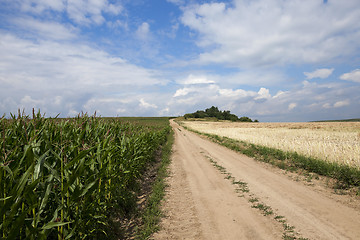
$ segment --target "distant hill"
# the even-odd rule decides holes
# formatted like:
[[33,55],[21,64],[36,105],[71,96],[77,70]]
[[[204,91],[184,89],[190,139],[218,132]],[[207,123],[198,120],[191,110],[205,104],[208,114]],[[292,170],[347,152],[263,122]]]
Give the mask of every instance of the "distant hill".
[[351,119],[335,120],[326,120],[314,121],[310,121],[313,122],[360,122],[360,118],[353,118],[355,119]]
[[[217,108],[219,107],[212,106],[211,108],[207,108],[204,112],[203,110],[199,110],[193,113],[188,113],[184,115],[185,120],[186,119],[191,118],[215,118],[219,120],[242,121],[240,122],[253,122],[253,120],[248,117],[240,117],[240,118],[234,114],[231,114],[230,111],[221,111]],[[258,122],[258,120],[254,120],[254,122]]]

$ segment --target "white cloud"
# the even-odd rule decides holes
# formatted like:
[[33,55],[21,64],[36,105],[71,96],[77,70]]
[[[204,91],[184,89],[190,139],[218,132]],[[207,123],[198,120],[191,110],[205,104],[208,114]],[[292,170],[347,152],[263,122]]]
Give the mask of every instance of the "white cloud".
[[59,40],[67,40],[76,39],[78,30],[71,25],[64,25],[60,23],[56,22],[48,21],[42,21],[29,17],[25,17],[23,18],[14,18],[11,22],[24,32],[28,33],[32,36],[38,38],[40,37],[44,39]]
[[82,25],[96,24],[97,25],[103,24],[105,22],[105,18],[103,14],[104,12],[116,15],[120,14],[123,10],[123,7],[119,4],[111,4],[106,0],[68,0],[67,5],[67,13],[70,19],[71,19],[76,23]]
[[322,105],[323,108],[328,109],[332,107],[331,104],[327,103],[326,103]]
[[110,13],[114,15],[118,15],[119,14],[123,11],[124,11],[124,7],[118,3],[114,4],[108,4],[104,10],[105,11]]
[[[231,74],[231,82],[221,80],[230,78],[221,76],[203,74],[194,76],[200,76],[204,79],[216,80],[215,83],[201,84],[186,84],[185,80],[177,82],[183,86],[173,91],[175,92],[169,101],[168,107],[171,112],[184,114],[198,110],[207,108],[213,105],[217,106],[221,109],[229,110],[239,116],[246,116],[263,121],[274,121],[271,119],[278,119],[275,121],[307,121],[324,119],[324,115],[328,119],[339,119],[345,116],[354,117],[360,114],[360,110],[354,111],[360,103],[360,95],[356,97],[352,97],[351,101],[343,100],[351,96],[355,96],[357,91],[360,91],[360,87],[346,87],[342,84],[338,82],[329,82],[322,84],[305,80],[297,86],[290,89],[278,90],[273,97],[270,93],[273,87],[262,87],[257,91],[253,91],[236,87],[235,74]],[[351,111],[349,108],[339,108],[346,105],[353,106]],[[342,110],[341,117],[336,109],[336,108]],[[284,88],[292,85],[284,84]]]
[[33,99],[31,96],[27,95],[26,95],[21,99],[21,103],[25,106],[26,105],[43,104],[44,104],[44,101],[40,100]]
[[193,85],[195,86],[181,88],[176,90],[175,94],[173,96],[174,99],[178,99],[181,101],[188,99],[187,103],[191,104],[191,102],[195,103],[201,101],[207,102],[206,98],[216,99],[220,101],[228,101],[229,98],[233,100],[248,98],[254,98],[258,97],[262,94],[266,95],[266,91],[260,90],[260,94],[253,91],[248,91],[241,89],[234,89],[222,88],[218,85],[214,84],[210,84],[206,85]]
[[127,31],[129,27],[128,28],[128,23],[126,21],[122,21],[118,19],[119,20],[117,20],[113,22],[108,21],[107,24],[107,26],[114,29],[118,28],[122,28]]
[[[358,48],[360,13],[357,1],[329,1],[326,5],[320,0],[287,1],[281,0],[234,0],[230,3],[218,3],[196,4],[192,1],[174,0],[169,0],[185,12],[180,21],[190,28],[191,37],[201,49],[194,47],[183,34],[189,29],[179,26],[179,19],[174,12],[165,30],[149,24],[157,20],[143,16],[135,19],[118,3],[126,1],[100,0],[6,0],[5,7],[16,6],[10,11],[5,11],[1,19],[6,22],[0,33],[0,110],[7,114],[23,107],[30,111],[34,107],[50,115],[72,116],[83,110],[91,113],[95,111],[104,116],[124,115],[133,116],[180,115],[185,113],[207,108],[213,105],[241,116],[255,117],[262,121],[270,120],[287,121],[316,120],[326,115],[328,119],[339,119],[335,114],[357,117],[360,113],[360,86],[350,86],[343,82],[320,84],[308,79],[329,77],[335,69],[318,69],[312,72],[306,72],[307,80],[300,85],[292,74],[296,66],[311,68],[311,63],[320,66],[345,59],[353,60],[352,56],[358,56]],[[113,51],[137,62],[142,62],[144,57],[155,56],[148,65],[161,70],[150,69],[136,65],[109,52]],[[360,82],[360,68],[340,76],[342,80]],[[109,38],[106,34],[90,40],[102,25],[114,30]],[[189,50],[198,63],[222,63],[207,66],[203,69],[193,65],[194,61],[189,61]],[[179,62],[188,62],[182,66],[166,64],[164,59],[169,60],[180,58]],[[170,39],[174,45],[162,45],[162,39]],[[163,57],[161,62],[157,57],[164,52],[172,56]],[[182,52],[176,47],[190,47]],[[135,25],[135,32],[129,32]],[[120,45],[113,41],[122,41]]]
[[195,111],[195,110],[204,109],[213,105],[217,106],[221,109],[233,110],[237,110],[238,114],[240,111],[242,115],[247,111],[253,108],[256,100],[259,96],[263,96],[265,101],[268,94],[268,89],[262,88],[257,92],[240,89],[223,88],[216,84],[210,84],[206,85],[194,85],[190,87],[186,87],[178,89],[169,102],[168,107],[174,111],[176,109],[190,109],[182,111],[188,112]]
[[323,79],[327,78],[331,75],[334,70],[334,68],[328,69],[324,68],[322,69],[318,69],[312,72],[304,72],[304,74],[307,78],[308,79],[319,78]]
[[9,34],[0,35],[2,57],[0,60],[0,65],[5,69],[2,73],[5,79],[12,79],[11,83],[15,85],[18,80],[20,84],[26,82],[37,85],[41,83],[45,86],[64,86],[72,85],[81,86],[85,88],[92,86],[96,89],[101,86],[106,87],[125,85],[145,86],[146,85],[160,84],[161,80],[157,76],[157,72],[152,70],[148,70],[126,62],[124,59],[113,57],[105,52],[97,50],[85,45],[80,44],[64,43],[58,43],[50,41],[43,41],[36,43],[27,40],[23,40]]
[[[258,92],[242,89],[224,88],[219,85],[222,83],[214,84],[185,86],[176,90],[176,94],[169,98],[168,108],[170,112],[183,114],[207,108],[213,105],[225,110],[231,110],[231,112],[240,116],[246,116],[263,121],[296,121],[300,121],[323,120],[325,115],[329,119],[338,119],[346,117],[355,117],[360,114],[360,95],[349,100],[347,96],[355,96],[358,91],[360,91],[360,87],[345,87],[340,83],[332,83],[320,84],[307,82],[295,88],[284,91],[279,90],[275,96],[271,96],[269,89],[262,87]],[[343,106],[351,106],[351,108],[339,108]],[[335,109],[340,109],[341,113]]]
[[45,1],[39,0],[15,0],[13,1],[18,1],[21,5],[21,10],[26,12],[30,12],[38,14],[40,14],[47,10],[60,11],[64,10],[65,9],[66,1],[64,0],[49,0]]
[[343,101],[339,101],[334,104],[334,107],[337,108],[346,106],[350,105],[350,101],[348,100],[341,100]]
[[180,80],[175,81],[180,84],[204,84],[221,83],[230,87],[234,86],[245,85],[258,87],[259,86],[267,86],[281,85],[288,81],[288,77],[285,76],[285,74],[278,71],[266,69],[257,69],[253,70],[249,69],[247,70],[225,74],[218,75],[218,74],[199,73],[193,74],[193,73],[179,79]]
[[335,108],[339,108],[350,105],[351,103],[349,99],[344,100],[336,101],[336,102],[332,104],[328,103],[328,102],[322,105],[322,107],[326,109]]
[[140,102],[139,106],[141,107],[148,108],[155,108],[155,109],[159,107],[154,104],[151,104],[147,102],[142,98],[138,101]]
[[260,88],[259,92],[258,90],[258,96],[254,99],[257,100],[262,99],[266,99],[271,98],[271,96],[269,92],[269,89],[264,88]]
[[356,82],[360,83],[360,69],[356,69],[349,73],[346,73],[340,76],[340,79],[350,81]]
[[90,2],[83,0],[69,0],[67,6],[67,11],[69,18],[73,20],[75,23],[83,25],[87,25],[92,23],[99,24],[97,25],[101,24],[106,21],[102,15],[102,9],[104,8],[105,2],[101,0],[99,1],[90,1]]
[[121,114],[126,113],[126,109],[118,108],[117,110],[116,108],[116,113],[119,114]]
[[219,78],[223,82],[228,82],[234,84],[244,84],[258,87],[259,86],[269,86],[274,85],[281,84],[287,81],[288,81],[287,77],[281,72],[275,70],[263,69],[249,69],[244,71],[243,71],[228,75],[230,76],[222,77],[224,76],[219,76]]
[[63,101],[63,97],[61,96],[55,96],[53,103],[56,105],[61,105],[62,101]]
[[288,110],[290,111],[294,109],[297,105],[296,103],[290,103],[288,106]]
[[54,11],[50,14],[57,13],[66,12],[70,19],[72,19],[76,24],[85,25],[94,24],[99,25],[104,23],[105,19],[104,14],[107,13],[113,15],[118,15],[124,11],[123,7],[118,1],[114,4],[109,2],[108,0],[45,0],[12,0],[20,6],[21,11],[28,12],[39,15],[43,15],[47,11]]
[[200,84],[207,84],[216,83],[212,80],[209,80],[207,76],[196,76],[192,74],[190,74],[186,79],[179,81],[179,83],[187,85]]
[[191,92],[195,91],[194,89],[188,88],[184,88],[176,90],[175,94],[172,96],[175,97],[185,96]]
[[[161,86],[168,81],[163,80],[159,72],[154,70],[143,68],[130,63],[121,58],[112,56],[107,53],[82,44],[74,43],[59,43],[52,41],[33,41],[21,39],[11,34],[0,32],[0,50],[1,54],[0,63],[0,101],[5,107],[0,109],[5,113],[12,112],[19,108],[25,107],[29,110],[33,107],[37,107],[48,113],[58,113],[67,114],[74,110],[78,111],[85,110],[97,110],[86,104],[89,99],[102,99],[107,95],[119,94],[119,98],[123,98],[122,94],[133,94],[138,91],[146,92],[149,86]],[[138,97],[133,103],[131,111],[137,108],[138,102]],[[112,105],[100,101],[98,105],[100,107]],[[106,113],[111,115],[110,111]]]
[[204,48],[205,52],[199,55],[199,62],[204,63],[227,63],[231,65],[245,67],[282,64],[320,63],[343,56],[353,56],[358,50],[358,40],[360,36],[360,6],[357,0],[348,0],[345,5],[342,1],[330,1],[325,4],[321,1],[308,0],[304,1],[260,0],[255,1],[241,0],[234,0],[233,4],[217,3],[209,3],[187,6],[181,19],[182,23],[199,33],[197,41],[198,45]]
[[139,37],[139,39],[144,41],[148,40],[150,32],[150,27],[148,23],[147,22],[143,22],[138,28],[135,33],[138,39]]
[[272,97],[274,98],[278,98],[282,96],[285,96],[283,95],[287,93],[285,92],[280,90],[276,93],[276,95]]
[[252,97],[256,95],[256,93],[252,91],[248,91],[241,89],[234,89],[236,90],[230,89],[218,89],[220,96],[230,98],[239,98]]
[[96,111],[97,115],[114,116],[119,115],[117,114],[122,114],[126,116],[130,116],[129,113],[135,114],[133,110],[138,109],[138,99],[135,98],[129,95],[120,94],[118,97],[112,96],[114,97],[104,96],[94,96],[87,100],[82,106],[82,110],[92,114]]

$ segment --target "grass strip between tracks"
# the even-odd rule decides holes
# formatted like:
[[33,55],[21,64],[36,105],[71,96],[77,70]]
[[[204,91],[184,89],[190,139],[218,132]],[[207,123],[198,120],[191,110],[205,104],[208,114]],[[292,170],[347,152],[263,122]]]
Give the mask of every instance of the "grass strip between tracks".
[[171,159],[172,146],[174,142],[174,134],[172,130],[168,136],[166,144],[162,148],[161,160],[161,164],[157,172],[157,176],[155,181],[152,187],[152,192],[149,197],[147,205],[142,217],[142,225],[143,226],[139,227],[136,239],[148,239],[151,235],[159,230],[159,223],[163,214],[161,210],[161,202],[165,196],[165,192],[166,184],[165,180],[168,175],[168,169]]
[[345,189],[351,187],[358,187],[357,193],[360,194],[360,170],[350,166],[327,162],[322,160],[301,155],[296,152],[288,152],[277,149],[254,144],[212,134],[203,133],[187,127],[183,126],[186,129],[196,133],[207,137],[214,142],[236,151],[260,161],[272,164],[273,165],[285,170],[293,171],[301,169],[337,180],[337,182],[334,187],[340,189]]

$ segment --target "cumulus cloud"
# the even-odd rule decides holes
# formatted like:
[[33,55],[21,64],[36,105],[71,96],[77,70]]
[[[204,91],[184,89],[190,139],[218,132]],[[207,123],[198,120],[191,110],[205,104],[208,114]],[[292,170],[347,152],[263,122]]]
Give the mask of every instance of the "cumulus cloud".
[[51,21],[40,20],[30,17],[20,17],[18,18],[12,18],[12,24],[13,24],[24,33],[26,33],[31,37],[55,40],[69,40],[77,38],[78,29],[68,24],[64,25],[60,23]]
[[66,5],[66,1],[64,0],[49,0],[45,1],[37,0],[12,0],[21,4],[20,6],[22,11],[36,13],[36,14],[40,14],[47,10],[60,11],[64,10]]
[[176,115],[182,115],[187,112],[192,112],[200,109],[204,109],[213,105],[217,106],[221,109],[227,109],[234,110],[234,105],[237,108],[243,107],[243,109],[249,109],[252,105],[248,103],[255,97],[258,96],[257,92],[252,91],[248,91],[241,89],[237,89],[223,88],[216,84],[204,84],[202,85],[193,85],[189,87],[185,87],[177,89],[175,94],[169,99],[167,107]]
[[326,109],[337,108],[339,108],[350,105],[351,103],[349,99],[345,99],[347,100],[343,100],[337,101],[331,104],[332,103],[328,103],[328,102],[323,104],[322,107]]
[[225,63],[236,66],[269,66],[278,64],[301,63],[318,63],[339,57],[350,56],[357,51],[360,34],[360,7],[357,0],[348,0],[345,5],[342,1],[330,1],[325,4],[321,1],[308,0],[304,1],[260,0],[255,1],[239,0],[234,0],[233,4],[217,3],[209,3],[190,5],[185,8],[181,19],[182,23],[198,33],[197,44],[205,50],[197,59],[202,63]]
[[304,74],[307,78],[308,79],[319,78],[323,79],[327,78],[331,75],[334,70],[334,68],[329,69],[325,68],[321,69],[318,69],[312,72],[304,72]]
[[30,106],[35,105],[39,105],[39,104],[43,105],[44,104],[44,100],[40,100],[34,99],[30,96],[29,95],[25,95],[21,100],[21,104],[23,104],[23,106],[30,105]]
[[350,105],[350,101],[348,100],[343,100],[341,101],[337,101],[334,105],[335,109],[336,108],[342,107]]
[[322,105],[323,108],[328,109],[332,107],[331,104],[327,103],[326,103]]
[[51,41],[45,41],[37,43],[26,40],[20,39],[10,34],[5,34],[0,36],[0,40],[3,44],[0,45],[0,51],[4,54],[0,60],[2,65],[6,67],[2,74],[5,74],[7,79],[16,79],[19,81],[27,81],[36,83],[45,82],[52,82],[59,86],[67,83],[91,85],[93,84],[105,86],[114,85],[150,85],[160,83],[160,80],[156,78],[156,71],[145,69],[129,63],[123,59],[118,57],[113,57],[107,53],[81,44],[63,43],[59,43]]
[[[127,92],[145,90],[150,86],[161,85],[166,83],[159,72],[134,65],[121,58],[112,56],[107,53],[82,44],[66,43],[60,43],[52,41],[43,41],[33,42],[29,40],[21,39],[9,33],[1,33],[0,38],[0,51],[2,55],[0,59],[0,65],[3,70],[0,73],[0,81],[1,87],[0,102],[10,102],[1,110],[8,113],[20,107],[30,108],[39,106],[43,109],[46,104],[52,107],[54,111],[65,112],[62,108],[68,105],[71,110],[82,111],[86,103],[89,99],[102,96],[108,94],[112,95]],[[60,109],[57,104],[60,100],[62,104]],[[62,96],[61,100],[58,96]]]
[[298,105],[295,103],[290,103],[288,106],[288,110],[292,110]]
[[271,98],[271,96],[269,90],[269,89],[264,88],[260,88],[259,92],[258,90],[258,96],[254,99],[257,100],[262,99],[266,99]]
[[220,74],[207,73],[195,74],[190,74],[185,77],[183,77],[176,81],[176,83],[189,85],[194,84],[205,84],[220,83],[229,87],[244,85],[248,86],[252,86],[256,87],[261,86],[267,87],[271,86],[282,85],[288,80],[287,76],[282,72],[276,70],[264,69],[248,69],[246,70]]
[[47,11],[51,11],[59,13],[64,11],[68,16],[75,23],[81,25],[87,25],[94,24],[99,25],[105,22],[104,14],[118,15],[124,10],[123,6],[118,2],[114,4],[109,2],[108,0],[49,0],[45,1],[37,0],[13,0],[20,5],[21,11],[25,12],[29,12],[33,14],[40,15]]
[[[126,94],[121,93],[116,96],[95,96],[90,97],[83,105],[81,109],[87,112],[92,114],[96,111],[98,116],[119,116],[117,115],[124,116],[137,116],[135,115],[141,112],[139,105],[139,100],[133,96]],[[139,109],[136,113],[134,109]],[[71,113],[68,114],[71,115]]]
[[350,81],[356,82],[360,83],[360,69],[356,69],[349,73],[346,73],[340,76],[340,79]]
[[276,93],[276,95],[272,97],[274,98],[278,98],[282,96],[284,94],[286,94],[286,92],[280,90]]
[[243,90],[244,89],[222,89],[220,87],[218,91],[220,96],[227,98],[239,99],[240,98],[252,97],[256,95],[256,92]]
[[84,25],[92,23],[99,24],[97,25],[101,24],[106,21],[102,15],[102,10],[104,7],[105,2],[103,1],[90,1],[88,5],[88,1],[80,0],[70,0],[68,3],[67,7],[67,11],[69,18],[73,20],[75,23],[80,24],[84,24]]
[[232,93],[232,90],[228,89],[221,89],[218,85],[214,84],[210,84],[208,85],[201,85],[188,87],[184,87],[176,90],[175,94],[172,96],[175,98],[185,99],[179,97],[183,97],[192,98],[200,97],[199,100],[201,99],[201,96],[205,95],[209,95],[215,97],[217,94],[217,96],[222,95],[227,96]]
[[198,84],[207,84],[214,83],[216,82],[207,78],[209,77],[205,76],[199,76],[191,74],[189,74],[188,77],[182,80],[178,81],[181,84],[189,85]]
[[121,28],[127,31],[128,29],[129,31],[129,27],[127,22],[126,21],[122,21],[118,19],[116,21],[112,22],[107,22],[107,26],[110,28],[115,29]]
[[138,28],[135,33],[137,38],[139,38],[139,39],[144,41],[148,39],[149,38],[150,28],[149,24],[147,22],[143,22]]
[[104,11],[110,13],[114,15],[117,15],[124,11],[124,7],[118,2],[115,4],[107,4],[105,8],[104,7]]
[[[206,108],[215,105],[222,109],[230,110],[239,116],[246,116],[263,121],[273,121],[274,118],[278,121],[301,121],[322,120],[326,114],[328,119],[338,119],[346,117],[354,117],[360,114],[359,106],[360,102],[360,95],[350,101],[346,96],[353,96],[356,92],[360,91],[360,87],[345,87],[339,83],[334,83],[320,84],[304,81],[303,84],[285,91],[279,90],[273,97],[270,93],[270,89],[263,87],[256,91],[242,89],[226,88],[221,87],[221,83],[215,84],[185,86],[176,90],[176,94],[171,97],[167,106],[171,112],[178,113],[182,114]],[[328,111],[336,108],[342,109],[340,113],[334,110]],[[344,106],[352,106],[351,108],[340,108]]]
[[[123,17],[131,12],[126,10],[120,5],[128,1],[96,0],[51,0],[47,1],[33,0],[8,0],[0,4],[6,8],[1,16],[4,25],[0,30],[0,108],[3,113],[15,112],[19,107],[30,111],[34,107],[50,115],[73,116],[82,110],[91,113],[96,112],[103,116],[141,116],[180,115],[209,107],[213,105],[241,116],[245,115],[263,121],[298,121],[322,119],[325,113],[328,119],[339,119],[336,114],[341,113],[341,118],[356,117],[360,114],[360,86],[354,84],[350,87],[342,81],[334,83],[320,84],[309,79],[328,78],[333,72],[334,68],[324,68],[305,73],[306,79],[301,85],[297,81],[298,73],[295,69],[307,67],[334,63],[333,59],[342,61],[358,55],[358,47],[360,16],[357,0],[323,2],[310,0],[298,1],[269,0],[236,0],[217,3],[213,1],[198,1],[166,0],[177,5],[184,12],[180,20],[175,14],[171,17],[178,20],[167,25],[167,30],[161,29],[154,19],[143,16],[134,22],[132,17]],[[360,82],[360,68],[339,77],[343,80]],[[97,33],[102,24],[117,34],[99,36],[100,41],[89,38]],[[177,59],[186,63],[180,67],[175,64],[164,66],[164,59]],[[146,57],[153,61],[145,66],[155,66],[154,69],[134,65]],[[174,44],[161,45],[161,37],[172,40]],[[169,55],[156,59],[159,49]],[[216,63],[202,68],[193,63]],[[176,48],[189,47],[182,53]],[[118,39],[120,30],[126,34]],[[192,45],[191,39],[195,41],[198,48]],[[180,21],[188,27],[182,28]]]
[[[210,97],[214,99],[223,100],[230,98],[234,100],[244,98],[251,97],[256,98],[260,97],[264,98],[268,97],[268,90],[263,88],[260,89],[258,93],[241,89],[236,89],[222,88],[216,84],[210,84],[208,85],[196,85],[194,86],[181,88],[176,90],[175,95],[174,93],[173,98],[184,99],[180,97],[184,97],[193,99],[198,98],[196,101],[204,101],[204,97],[203,99],[202,96]],[[191,101],[188,102],[191,103]]]
[[140,107],[149,108],[158,108],[155,104],[151,104],[147,102],[142,98],[138,101],[140,102],[139,105]]
[[220,78],[222,82],[227,82],[233,84],[243,84],[253,86],[272,86],[282,84],[288,80],[284,73],[276,70],[265,69],[261,69],[255,68],[257,69],[249,69],[227,75],[226,77],[219,77],[219,80]]
[[176,90],[175,94],[172,96],[175,97],[185,96],[191,92],[195,91],[195,89],[187,88],[184,88]]

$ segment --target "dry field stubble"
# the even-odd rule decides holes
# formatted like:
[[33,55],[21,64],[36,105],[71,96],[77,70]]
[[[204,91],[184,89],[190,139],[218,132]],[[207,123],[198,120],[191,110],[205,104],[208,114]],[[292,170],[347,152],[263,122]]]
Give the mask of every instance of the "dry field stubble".
[[218,135],[259,145],[280,149],[284,151],[289,151],[296,152],[303,155],[337,163],[349,165],[360,169],[360,122],[328,122],[294,123],[249,123],[227,122],[214,122],[192,121],[184,121],[185,126],[201,132]]

